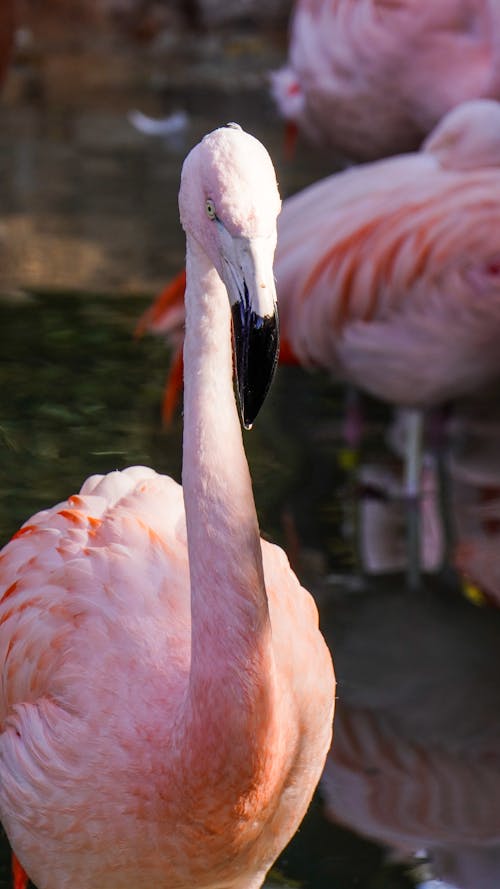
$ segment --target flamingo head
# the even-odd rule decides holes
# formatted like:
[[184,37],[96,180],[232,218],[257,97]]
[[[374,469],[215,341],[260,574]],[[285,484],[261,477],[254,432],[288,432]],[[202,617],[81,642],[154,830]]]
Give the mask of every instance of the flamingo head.
[[183,166],[179,196],[180,218],[185,231],[194,237],[209,257],[226,287],[231,308],[238,396],[244,427],[250,428],[269,390],[277,363],[279,344],[279,333],[273,263],[276,240],[276,222],[281,206],[274,168],[267,152],[259,141],[245,132],[236,124],[229,124],[207,135],[188,155]]

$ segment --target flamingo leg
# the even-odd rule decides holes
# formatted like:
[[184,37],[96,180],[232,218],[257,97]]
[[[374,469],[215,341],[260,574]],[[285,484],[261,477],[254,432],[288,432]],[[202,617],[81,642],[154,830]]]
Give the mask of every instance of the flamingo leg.
[[408,552],[407,565],[407,586],[414,591],[420,584],[421,567],[420,538],[420,515],[422,460],[423,426],[424,420],[422,411],[418,409],[410,409],[408,413],[405,468],[405,491],[407,506],[407,548]]
[[448,568],[451,564],[456,542],[455,537],[455,531],[451,506],[452,499],[451,490],[451,481],[449,471],[449,453],[450,449],[448,425],[450,406],[433,409],[430,415],[431,423],[430,428],[431,446],[435,456],[438,485],[438,491],[439,513],[442,525],[443,535],[443,549],[442,568]]

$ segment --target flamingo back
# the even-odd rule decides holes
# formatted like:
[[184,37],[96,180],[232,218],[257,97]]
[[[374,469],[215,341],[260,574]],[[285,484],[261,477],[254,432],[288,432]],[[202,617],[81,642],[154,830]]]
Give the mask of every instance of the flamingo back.
[[443,169],[430,153],[387,160],[333,176],[286,201],[279,222],[279,241],[275,268],[282,326],[293,353],[302,365],[323,367],[385,399],[404,404],[428,404],[461,394],[500,372],[496,345],[500,320],[500,254],[495,236],[499,221],[500,168],[488,167],[467,171]]
[[298,0],[292,18],[288,65],[273,76],[273,90],[278,106],[285,117],[295,120],[310,140],[334,147],[348,156],[366,160],[413,149],[448,110],[461,102],[477,97],[498,97],[500,93],[500,59],[497,46],[500,23],[498,5],[490,0],[447,0],[439,3],[417,0]]

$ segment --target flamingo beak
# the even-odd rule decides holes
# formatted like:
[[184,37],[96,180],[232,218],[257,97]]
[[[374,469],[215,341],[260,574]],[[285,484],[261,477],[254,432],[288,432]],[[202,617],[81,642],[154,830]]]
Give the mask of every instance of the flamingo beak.
[[279,326],[276,302],[276,295],[272,264],[274,252],[274,244],[271,239],[259,238],[233,238],[232,257],[224,256],[224,278],[231,305],[237,389],[242,421],[245,429],[250,429],[267,395],[273,379],[278,359],[279,347]]

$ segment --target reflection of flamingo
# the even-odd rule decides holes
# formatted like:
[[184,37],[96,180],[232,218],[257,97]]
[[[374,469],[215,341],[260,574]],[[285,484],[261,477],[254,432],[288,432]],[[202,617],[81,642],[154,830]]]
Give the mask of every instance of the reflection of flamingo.
[[272,165],[261,144],[234,125],[212,132],[189,155],[184,166],[180,194],[181,218],[187,234],[187,321],[185,351],[186,375],[183,487],[143,466],[88,479],[78,495],[33,517],[1,552],[0,653],[1,668],[0,803],[2,820],[17,856],[39,887],[224,887],[255,889],[301,820],[321,771],[331,736],[333,678],[330,655],[319,633],[315,603],[297,581],[281,549],[261,541],[233,393],[229,306],[220,274],[232,300],[239,390],[246,424],[252,422],[273,371],[276,342],[272,264],[279,199]]
[[500,537],[500,461],[499,457],[500,427],[494,401],[490,400],[467,405],[455,412],[449,438],[450,444],[449,474],[450,480],[450,505],[453,515],[455,544],[453,552],[454,563],[465,579],[467,593],[500,607],[500,567],[498,558]]
[[[358,471],[358,478],[361,497],[357,508],[358,518],[356,524],[358,532],[357,548],[363,572],[369,574],[395,573],[406,570],[408,561],[405,520],[404,496],[399,473],[392,467],[361,464]],[[423,468],[421,483],[419,520],[421,532],[420,537],[420,563],[426,572],[435,572],[442,566],[444,551],[444,536],[439,515],[436,472],[434,466],[427,461]]]
[[[447,559],[462,577],[464,593],[478,604],[500,606],[500,565],[498,556],[500,547],[500,424],[495,405],[496,393],[490,392],[488,397],[463,400],[455,404],[453,412],[445,426],[446,448],[440,453],[442,468],[446,477],[446,512],[449,523],[448,553],[444,547],[446,537],[439,501],[438,465],[434,455],[427,453],[422,477],[421,514],[421,561],[427,572],[436,572]],[[359,471],[361,497],[358,510],[359,549],[363,570],[369,574],[403,571],[408,560],[403,546],[404,515],[400,477],[392,466],[361,465]],[[391,444],[399,453],[405,434],[404,417],[399,411],[390,433]]]
[[368,3],[354,3],[350,0],[297,0],[292,18],[288,64],[272,75],[272,90],[282,116],[311,140],[337,149],[349,157],[365,160],[416,148],[422,139],[448,110],[463,101],[478,97],[500,97],[500,11],[495,0],[401,0],[389,3],[385,0],[372,0]]
[[500,614],[476,608],[457,596],[449,595],[437,585],[419,596],[402,595],[397,585],[386,580],[355,596],[333,595],[321,615],[325,634],[335,651],[340,699],[335,721],[335,744],[326,763],[322,786],[328,816],[406,856],[425,848],[437,876],[463,889],[490,889],[500,884],[500,716],[498,682],[500,667]]

